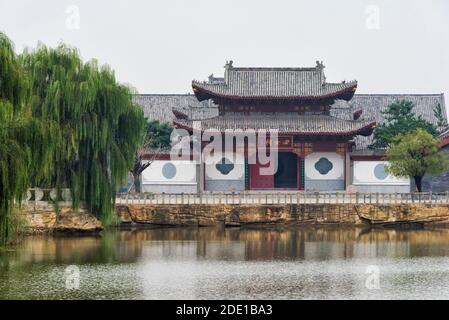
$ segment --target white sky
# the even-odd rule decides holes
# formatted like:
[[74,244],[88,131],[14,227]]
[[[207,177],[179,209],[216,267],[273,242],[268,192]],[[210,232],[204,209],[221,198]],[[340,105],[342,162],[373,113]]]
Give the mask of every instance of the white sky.
[[[220,0],[164,0],[152,1],[130,0],[126,1],[86,0],[0,0],[0,27],[15,43],[18,52],[27,46],[32,48],[40,41],[52,46],[62,41],[78,47],[85,59],[97,58],[101,63],[108,63],[116,71],[118,81],[131,84],[141,93],[191,93],[191,79],[206,80],[210,73],[222,77],[225,60],[233,60],[235,66],[314,66],[316,60],[323,60],[328,81],[334,82],[355,79],[359,81],[358,93],[445,93],[449,97],[449,0],[413,0],[380,1],[342,0],[314,1]],[[74,4],[79,10],[79,30],[73,8]],[[376,9],[380,15],[376,25]]]

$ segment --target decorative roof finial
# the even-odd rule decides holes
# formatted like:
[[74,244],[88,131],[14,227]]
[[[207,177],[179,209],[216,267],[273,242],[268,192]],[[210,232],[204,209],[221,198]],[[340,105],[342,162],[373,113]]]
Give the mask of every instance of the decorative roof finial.
[[233,60],[229,60],[231,61],[226,61],[226,63],[225,68],[228,69],[233,67]]
[[323,63],[323,61],[318,61],[317,59],[316,64],[316,68],[319,69],[324,69],[325,67]]

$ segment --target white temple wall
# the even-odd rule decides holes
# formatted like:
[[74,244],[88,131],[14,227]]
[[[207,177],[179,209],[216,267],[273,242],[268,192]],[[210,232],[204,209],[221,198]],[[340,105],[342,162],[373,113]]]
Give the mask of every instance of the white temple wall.
[[205,156],[204,160],[205,164],[205,191],[221,191],[225,192],[236,191],[245,191],[245,160],[243,154],[237,153],[233,153],[231,154],[221,154],[213,155],[209,157]]
[[315,152],[305,156],[305,177],[304,182],[306,191],[334,191],[345,190],[344,177],[344,166],[345,162],[343,156],[334,152]]
[[183,161],[175,160],[177,161],[165,160],[155,160],[142,174],[142,192],[163,193],[195,193],[198,191],[197,186],[197,181],[198,165],[192,161]]
[[385,172],[385,165],[389,162],[385,161],[353,161],[352,166],[352,183],[358,192],[369,192],[392,193],[390,192],[399,193],[406,193],[410,192],[410,178],[399,178],[392,176]]

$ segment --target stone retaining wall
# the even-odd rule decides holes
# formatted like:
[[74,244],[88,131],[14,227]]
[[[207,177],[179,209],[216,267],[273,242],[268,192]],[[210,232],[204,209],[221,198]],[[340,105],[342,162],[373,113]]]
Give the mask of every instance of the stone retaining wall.
[[103,229],[101,222],[94,216],[85,210],[80,208],[77,213],[68,205],[60,207],[57,215],[57,213],[53,205],[46,203],[40,204],[24,205],[22,209],[25,225],[24,233],[63,232],[84,233],[97,232]]
[[229,226],[234,226],[254,224],[341,224],[356,225],[367,224],[424,223],[449,223],[449,205],[407,204],[403,205],[333,204],[305,204],[271,205],[229,205],[219,204],[209,205],[205,204],[177,205],[170,205],[166,204],[154,205],[147,204],[143,205],[132,204],[130,205],[117,205],[117,211],[123,223],[130,223],[175,226],[208,226],[223,223]]
[[[126,205],[117,205],[117,212],[123,224],[133,224],[169,226],[212,226],[218,224],[224,224],[228,226],[255,225],[308,225],[361,225],[365,224],[380,225],[389,225],[413,223],[428,224],[449,224],[449,205],[439,204],[404,204],[398,205],[348,204],[299,204],[255,205],[195,204],[186,205],[161,204],[130,204]],[[26,223],[26,229],[27,233],[46,232],[97,232],[103,229],[100,221],[82,208],[76,213],[69,206],[60,207],[58,215],[51,204],[37,206],[24,206],[24,219]]]

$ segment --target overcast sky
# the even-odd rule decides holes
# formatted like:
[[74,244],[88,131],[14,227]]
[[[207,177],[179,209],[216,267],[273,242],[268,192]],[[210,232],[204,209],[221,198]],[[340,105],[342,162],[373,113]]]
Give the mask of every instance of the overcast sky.
[[368,1],[354,0],[328,1],[206,0],[123,1],[89,0],[70,1],[52,0],[0,0],[0,28],[14,41],[18,52],[25,47],[35,47],[38,41],[53,46],[63,41],[79,48],[84,59],[95,58],[112,66],[119,81],[131,84],[141,93],[191,93],[191,79],[205,80],[209,74],[222,75],[225,61],[233,59],[235,66],[284,66],[288,67],[315,66],[315,60],[323,60],[328,81],[359,80],[358,93],[442,93],[449,95],[449,0],[402,0]]

